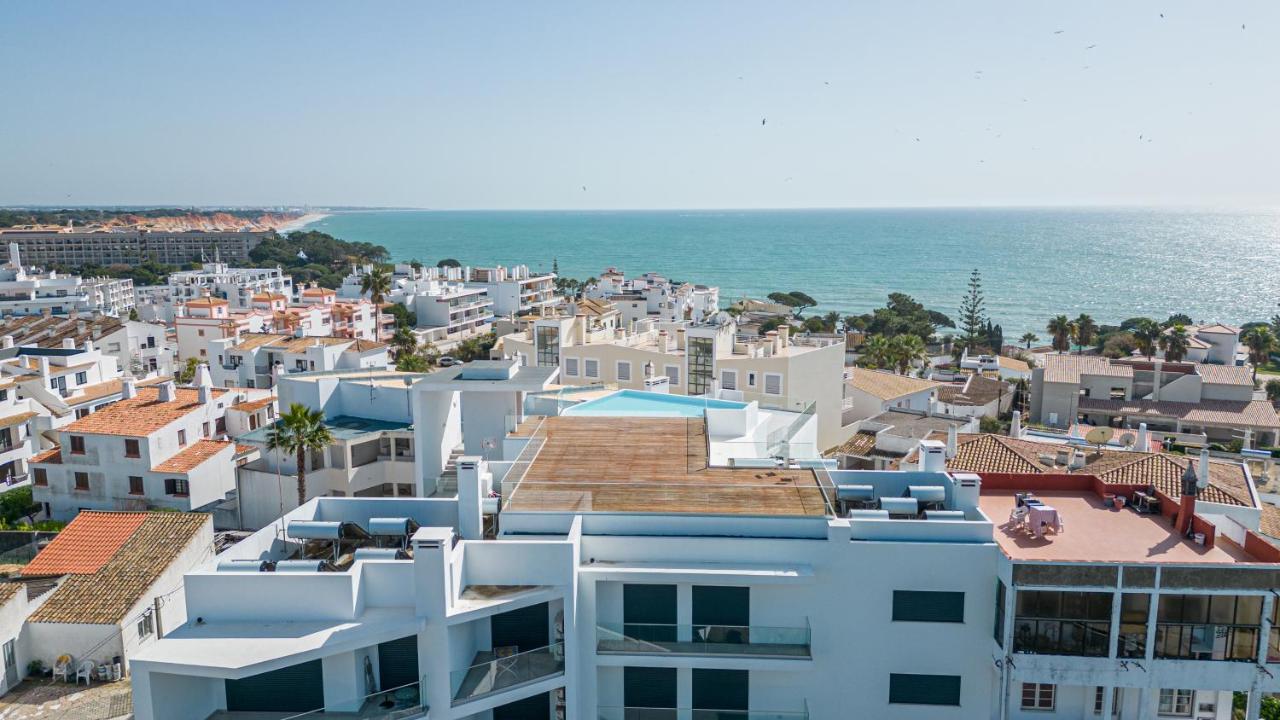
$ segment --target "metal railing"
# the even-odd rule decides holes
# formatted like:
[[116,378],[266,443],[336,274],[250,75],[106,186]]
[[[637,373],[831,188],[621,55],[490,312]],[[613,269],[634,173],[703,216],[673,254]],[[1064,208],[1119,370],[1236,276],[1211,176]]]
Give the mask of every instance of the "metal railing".
[[737,710],[692,709],[688,708],[663,708],[600,706],[597,713],[598,720],[677,720],[677,718],[687,718],[691,720],[807,720],[809,716],[807,711]]
[[529,440],[509,468],[501,483],[501,507],[505,508],[532,465],[546,441],[546,430],[545,417],[537,419],[537,424],[529,436]]
[[597,626],[597,652],[608,654],[645,654],[807,658],[811,656],[811,630],[806,619],[804,627],[796,627],[634,623],[602,624]]
[[[357,718],[364,720],[408,720],[425,716],[429,708],[423,703],[420,683],[416,682],[384,690],[345,702],[327,703],[333,707],[347,707],[356,709],[343,711],[321,708],[282,717],[278,720],[295,720],[330,717]],[[228,718],[234,718],[236,713],[228,713]],[[257,718],[261,713],[253,713]]]
[[452,704],[457,705],[500,692],[512,689],[564,673],[564,642],[558,642],[547,646],[498,658],[494,653],[485,653],[490,659],[451,672]]

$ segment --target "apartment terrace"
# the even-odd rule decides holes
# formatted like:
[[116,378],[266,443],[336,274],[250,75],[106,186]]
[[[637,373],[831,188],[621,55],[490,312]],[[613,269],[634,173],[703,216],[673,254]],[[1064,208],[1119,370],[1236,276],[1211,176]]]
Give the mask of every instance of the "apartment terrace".
[[816,470],[800,468],[733,468],[708,465],[708,440],[703,418],[558,417],[546,418],[536,442],[541,444],[523,476],[512,488],[504,487],[504,512],[587,512],[709,514],[824,517],[829,510]]

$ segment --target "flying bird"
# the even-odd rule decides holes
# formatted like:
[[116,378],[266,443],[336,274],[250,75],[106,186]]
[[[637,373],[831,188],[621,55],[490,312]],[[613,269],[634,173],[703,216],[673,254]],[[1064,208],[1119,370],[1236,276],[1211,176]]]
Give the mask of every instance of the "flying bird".
[[585,192],[587,191],[587,186],[583,185],[584,186],[581,186],[582,191]]
[[1054,33],[1055,35],[1064,33],[1064,30],[1059,29],[1059,30],[1054,31]]
[[920,142],[920,138],[918,137],[916,137],[914,138],[915,142]]
[[1246,28],[1245,24],[1242,24],[1241,27],[1242,30],[1245,30]]
[[1160,13],[1159,15],[1162,19],[1166,16],[1162,13]]
[[1096,44],[1092,44],[1088,46],[1087,45],[1086,50],[1096,48],[1097,46]]
[[762,118],[761,123],[762,126],[766,125],[767,121],[767,118]]

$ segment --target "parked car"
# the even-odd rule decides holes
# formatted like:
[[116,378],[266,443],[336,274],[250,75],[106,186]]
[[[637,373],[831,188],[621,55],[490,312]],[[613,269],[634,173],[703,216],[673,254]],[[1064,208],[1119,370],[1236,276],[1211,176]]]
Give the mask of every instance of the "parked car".
[[444,368],[450,367],[457,364],[461,364],[461,361],[451,356],[442,356],[438,362],[438,366]]

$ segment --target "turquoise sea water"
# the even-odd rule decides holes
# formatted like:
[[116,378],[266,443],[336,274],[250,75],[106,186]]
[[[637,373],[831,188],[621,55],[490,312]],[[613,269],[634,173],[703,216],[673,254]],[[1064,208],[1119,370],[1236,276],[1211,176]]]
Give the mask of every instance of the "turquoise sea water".
[[861,210],[731,211],[390,211],[341,213],[309,226],[342,238],[384,244],[396,260],[419,259],[430,264],[449,256],[471,265],[524,263],[548,271],[556,259],[562,275],[586,279],[613,265],[632,275],[654,270],[672,278],[719,286],[724,301],[743,296],[762,297],[772,290],[803,290],[819,301],[819,312],[861,313],[883,304],[889,291],[907,292],[932,308],[955,316],[971,269],[981,270],[989,314],[1004,327],[1007,341],[1029,329],[1042,335],[1049,316],[1087,312],[1104,324],[1143,314],[1162,319],[1179,310],[1198,320],[1238,323],[1268,318],[1280,309],[1280,210],[1230,211],[1147,209],[871,209]]

